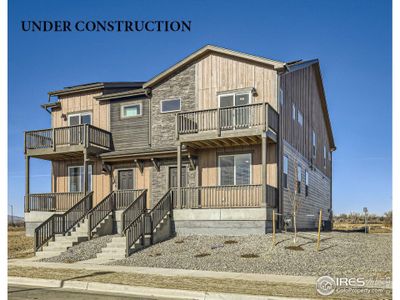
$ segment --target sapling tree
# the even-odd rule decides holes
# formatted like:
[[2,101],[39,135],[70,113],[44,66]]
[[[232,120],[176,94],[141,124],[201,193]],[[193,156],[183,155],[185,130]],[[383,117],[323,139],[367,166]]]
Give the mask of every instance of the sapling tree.
[[291,205],[293,222],[294,236],[294,237],[293,241],[296,246],[297,238],[297,217],[299,209],[301,205],[301,200],[299,196],[301,180],[299,180],[301,174],[298,173],[298,166],[297,161],[295,161],[294,166],[294,181],[293,190],[291,189],[289,184],[289,198]]

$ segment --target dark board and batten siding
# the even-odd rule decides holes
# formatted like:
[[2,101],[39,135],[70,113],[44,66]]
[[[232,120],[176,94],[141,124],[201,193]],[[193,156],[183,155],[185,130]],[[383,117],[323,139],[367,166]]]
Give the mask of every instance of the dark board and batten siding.
[[[134,98],[127,100],[111,101],[110,106],[111,106],[110,113],[110,125],[115,151],[133,149],[147,147],[149,143],[149,100],[143,96],[138,98]],[[125,118],[121,118],[121,107],[130,104],[136,104],[141,102],[142,106],[142,115],[140,116]]]
[[[324,119],[324,115],[321,104],[322,91],[319,88],[315,70],[316,66],[312,65],[309,67],[288,73],[281,76],[280,83],[283,94],[283,105],[281,113],[282,125],[281,131],[283,139],[286,141],[296,150],[316,167],[331,179],[331,161],[329,161],[329,151],[330,147],[327,128]],[[317,151],[315,160],[312,157],[312,131],[315,130],[317,137]],[[299,108],[303,116],[303,126],[300,126],[297,119],[297,115]],[[325,144],[327,152],[327,166],[324,168],[323,148]],[[296,121],[292,117],[292,105],[295,104],[296,110]]]

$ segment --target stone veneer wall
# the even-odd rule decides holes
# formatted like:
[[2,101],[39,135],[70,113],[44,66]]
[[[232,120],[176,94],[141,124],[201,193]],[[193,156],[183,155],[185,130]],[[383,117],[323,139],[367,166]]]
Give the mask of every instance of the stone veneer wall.
[[175,118],[176,112],[166,113],[161,113],[161,100],[174,99],[181,98],[181,111],[188,111],[196,109],[195,88],[195,65],[191,65],[164,81],[152,89],[152,97],[150,101],[151,105],[152,120],[152,149],[176,146],[175,126],[176,120]]
[[[289,157],[288,185],[289,189],[283,188],[283,214],[290,214],[292,211],[292,204],[290,200],[290,192],[294,192],[294,176],[295,168],[299,163],[302,168],[301,192],[299,196],[301,202],[300,207],[298,212],[297,223],[298,228],[303,229],[307,229],[316,228],[318,218],[319,210],[322,209],[323,215],[323,220],[329,220],[330,198],[330,179],[319,170],[314,168],[310,169],[310,163],[298,152],[290,146],[287,142],[283,141],[283,154]],[[309,171],[309,195],[305,198],[305,170]],[[306,215],[314,215],[314,217],[310,217]]]
[[[176,167],[177,163],[176,159],[164,159],[159,161],[160,169],[158,172],[154,167],[152,171],[151,186],[151,192],[152,206],[160,200],[162,196],[166,193],[168,189],[169,171],[169,167]],[[182,159],[182,166],[185,166],[187,168],[188,186],[193,187],[197,186],[197,171],[198,167],[194,170],[189,170],[189,165],[186,159]]]

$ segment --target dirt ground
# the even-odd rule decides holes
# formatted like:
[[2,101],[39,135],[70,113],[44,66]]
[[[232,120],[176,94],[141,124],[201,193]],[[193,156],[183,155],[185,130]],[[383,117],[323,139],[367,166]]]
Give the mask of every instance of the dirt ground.
[[[203,291],[213,292],[236,293],[258,295],[297,297],[320,299],[322,297],[316,293],[315,285],[307,285],[291,283],[271,283],[233,279],[200,278],[180,276],[178,278],[174,276],[165,276],[151,275],[117,272],[103,272],[84,270],[58,269],[9,266],[7,275],[12,276],[66,280],[72,280],[121,284],[135,286],[142,286],[160,288],[179,289]],[[376,299],[377,294],[368,294],[356,295],[352,293],[350,294],[341,294],[336,296],[324,297],[324,299]],[[391,299],[391,290],[386,290],[384,295],[378,295],[387,299]]]
[[34,256],[33,246],[34,248],[34,239],[31,237],[25,237],[25,228],[21,226],[17,227],[8,226],[8,259],[19,258],[26,258]]

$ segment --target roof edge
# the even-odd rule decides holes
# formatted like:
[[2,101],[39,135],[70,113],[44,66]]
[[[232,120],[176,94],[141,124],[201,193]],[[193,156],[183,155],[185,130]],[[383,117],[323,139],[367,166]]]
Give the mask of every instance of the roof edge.
[[263,64],[269,65],[274,67],[274,69],[279,69],[285,66],[284,62],[277,61],[258,56],[253,55],[242,52],[232,50],[221,47],[210,45],[206,45],[178,62],[162,72],[155,76],[145,83],[143,84],[143,88],[147,88],[153,86],[166,77],[170,74],[183,67],[198,58],[211,52],[219,53],[244,59],[257,62]]
[[135,96],[141,96],[141,95],[145,96],[149,96],[150,92],[148,89],[135,89],[133,90],[125,91],[121,92],[105,94],[106,95],[95,96],[94,98],[99,101],[103,101],[117,99],[121,99],[130,97]]
[[93,83],[84,85],[80,85],[69,87],[67,87],[61,90],[52,91],[48,92],[49,97],[50,96],[58,96],[65,95],[82,92],[92,91],[101,89],[116,88],[130,88],[141,87],[143,83],[144,82],[96,82],[98,83]]

